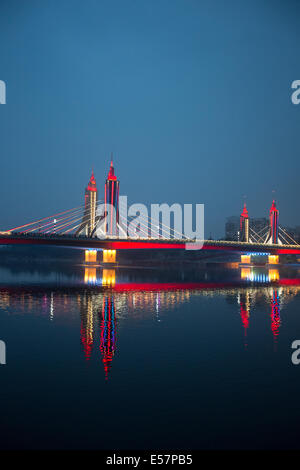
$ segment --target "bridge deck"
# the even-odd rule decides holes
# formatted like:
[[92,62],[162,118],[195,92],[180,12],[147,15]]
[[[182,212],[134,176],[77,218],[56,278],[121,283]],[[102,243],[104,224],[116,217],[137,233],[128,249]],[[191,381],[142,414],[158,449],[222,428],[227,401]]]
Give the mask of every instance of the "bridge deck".
[[178,239],[149,239],[145,238],[133,239],[125,239],[107,238],[103,239],[97,238],[91,238],[83,236],[55,235],[35,234],[27,235],[15,233],[5,234],[0,235],[0,245],[33,245],[56,246],[61,246],[85,249],[96,249],[100,250],[105,249],[125,250],[138,249],[198,249],[202,246],[201,250],[214,250],[239,253],[278,254],[300,254],[300,245],[270,245],[255,243],[249,243],[229,241],[221,241],[207,240],[201,241]]

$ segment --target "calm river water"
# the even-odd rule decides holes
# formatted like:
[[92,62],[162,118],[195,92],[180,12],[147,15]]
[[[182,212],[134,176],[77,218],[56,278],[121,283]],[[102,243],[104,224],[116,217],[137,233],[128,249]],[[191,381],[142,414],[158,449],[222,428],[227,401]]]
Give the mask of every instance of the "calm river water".
[[283,270],[246,268],[226,271],[218,268],[196,272],[198,268],[171,270],[121,268],[111,269],[75,267],[64,272],[57,269],[35,268],[27,271],[14,265],[13,269],[0,269],[0,339],[6,343],[6,365],[0,365],[1,403],[0,448],[35,449],[91,449],[220,449],[299,448],[299,410],[300,368],[291,362],[291,343],[300,337],[300,272],[296,267]]

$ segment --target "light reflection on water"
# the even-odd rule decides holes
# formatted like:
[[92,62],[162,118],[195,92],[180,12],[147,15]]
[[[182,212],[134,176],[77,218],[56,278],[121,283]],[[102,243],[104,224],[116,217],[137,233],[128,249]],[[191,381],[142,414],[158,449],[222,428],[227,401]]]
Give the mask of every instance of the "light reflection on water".
[[[244,347],[248,346],[247,334],[251,321],[251,310],[262,300],[269,310],[270,326],[273,336],[275,347],[277,342],[281,325],[280,310],[300,292],[300,277],[282,278],[278,269],[257,269],[249,267],[241,268],[234,280],[210,282],[205,274],[205,282],[177,282],[148,282],[143,281],[127,282],[126,276],[121,275],[118,283],[118,276],[115,269],[105,269],[93,267],[84,267],[83,279],[76,277],[67,278],[66,287],[44,288],[45,280],[41,279],[40,286],[35,283],[37,276],[33,275],[27,286],[23,286],[22,279],[14,286],[11,282],[7,287],[3,286],[0,291],[0,310],[15,314],[30,314],[49,317],[50,322],[59,317],[66,317],[70,320],[80,314],[80,337],[84,356],[87,361],[91,359],[93,350],[99,351],[107,379],[117,347],[118,324],[127,317],[134,318],[152,315],[156,321],[160,321],[162,315],[198,296],[206,298],[219,296],[232,299],[238,308],[244,333]],[[47,274],[46,278],[49,282],[57,277]],[[66,279],[59,277],[59,284]],[[75,290],[67,290],[75,285]],[[82,284],[88,288],[83,288]]]
[[[28,448],[150,448],[232,448],[297,447],[296,437],[300,415],[295,391],[300,385],[300,370],[291,363],[291,341],[300,337],[299,307],[300,279],[298,267],[288,269],[246,268],[223,271],[219,269],[185,269],[169,270],[87,267],[80,266],[60,271],[43,269],[26,271],[21,267],[0,270],[0,338],[7,340],[8,364],[1,371],[3,400],[0,406],[2,435],[8,438],[0,446]],[[274,408],[278,433],[274,435]],[[18,402],[21,390],[25,406]]]

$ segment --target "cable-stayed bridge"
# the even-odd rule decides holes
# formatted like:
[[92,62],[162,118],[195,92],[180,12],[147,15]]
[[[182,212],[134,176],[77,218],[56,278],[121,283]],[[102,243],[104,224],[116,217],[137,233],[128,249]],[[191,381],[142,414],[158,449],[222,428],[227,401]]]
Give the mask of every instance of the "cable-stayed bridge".
[[85,192],[85,197],[83,205],[67,210],[0,232],[0,245],[16,245],[61,246],[84,249],[86,262],[97,262],[97,251],[103,251],[103,262],[112,263],[116,262],[116,250],[194,250],[215,251],[241,254],[241,263],[250,264],[252,256],[265,256],[267,261],[271,264],[278,264],[279,256],[285,254],[300,254],[300,246],[278,223],[278,211],[274,200],[270,210],[270,223],[257,234],[250,225],[246,204],[240,217],[239,241],[222,241],[190,239],[180,231],[160,220],[139,213],[138,217],[125,215],[122,206],[122,202],[119,196],[119,182],[114,172],[112,161],[104,189],[104,200],[98,199],[98,192],[93,172]]

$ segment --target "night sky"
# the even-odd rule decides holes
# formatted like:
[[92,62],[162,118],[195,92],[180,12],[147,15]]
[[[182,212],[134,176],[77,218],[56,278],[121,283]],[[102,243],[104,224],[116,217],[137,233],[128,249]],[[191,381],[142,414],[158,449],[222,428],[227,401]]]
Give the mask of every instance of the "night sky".
[[112,151],[116,173],[120,180],[120,192],[127,195],[130,202],[205,203],[205,235],[223,236],[225,216],[239,215],[245,195],[250,216],[267,216],[275,190],[282,225],[300,225],[298,206],[300,163],[299,155],[300,107],[291,103],[291,82],[300,78],[300,3],[296,1],[256,0],[243,1],[181,0],[84,0],[0,0],[0,77],[7,85],[7,105],[0,105],[1,164],[0,187],[0,229],[5,229],[82,204],[84,192],[93,167],[98,186],[103,191]]

